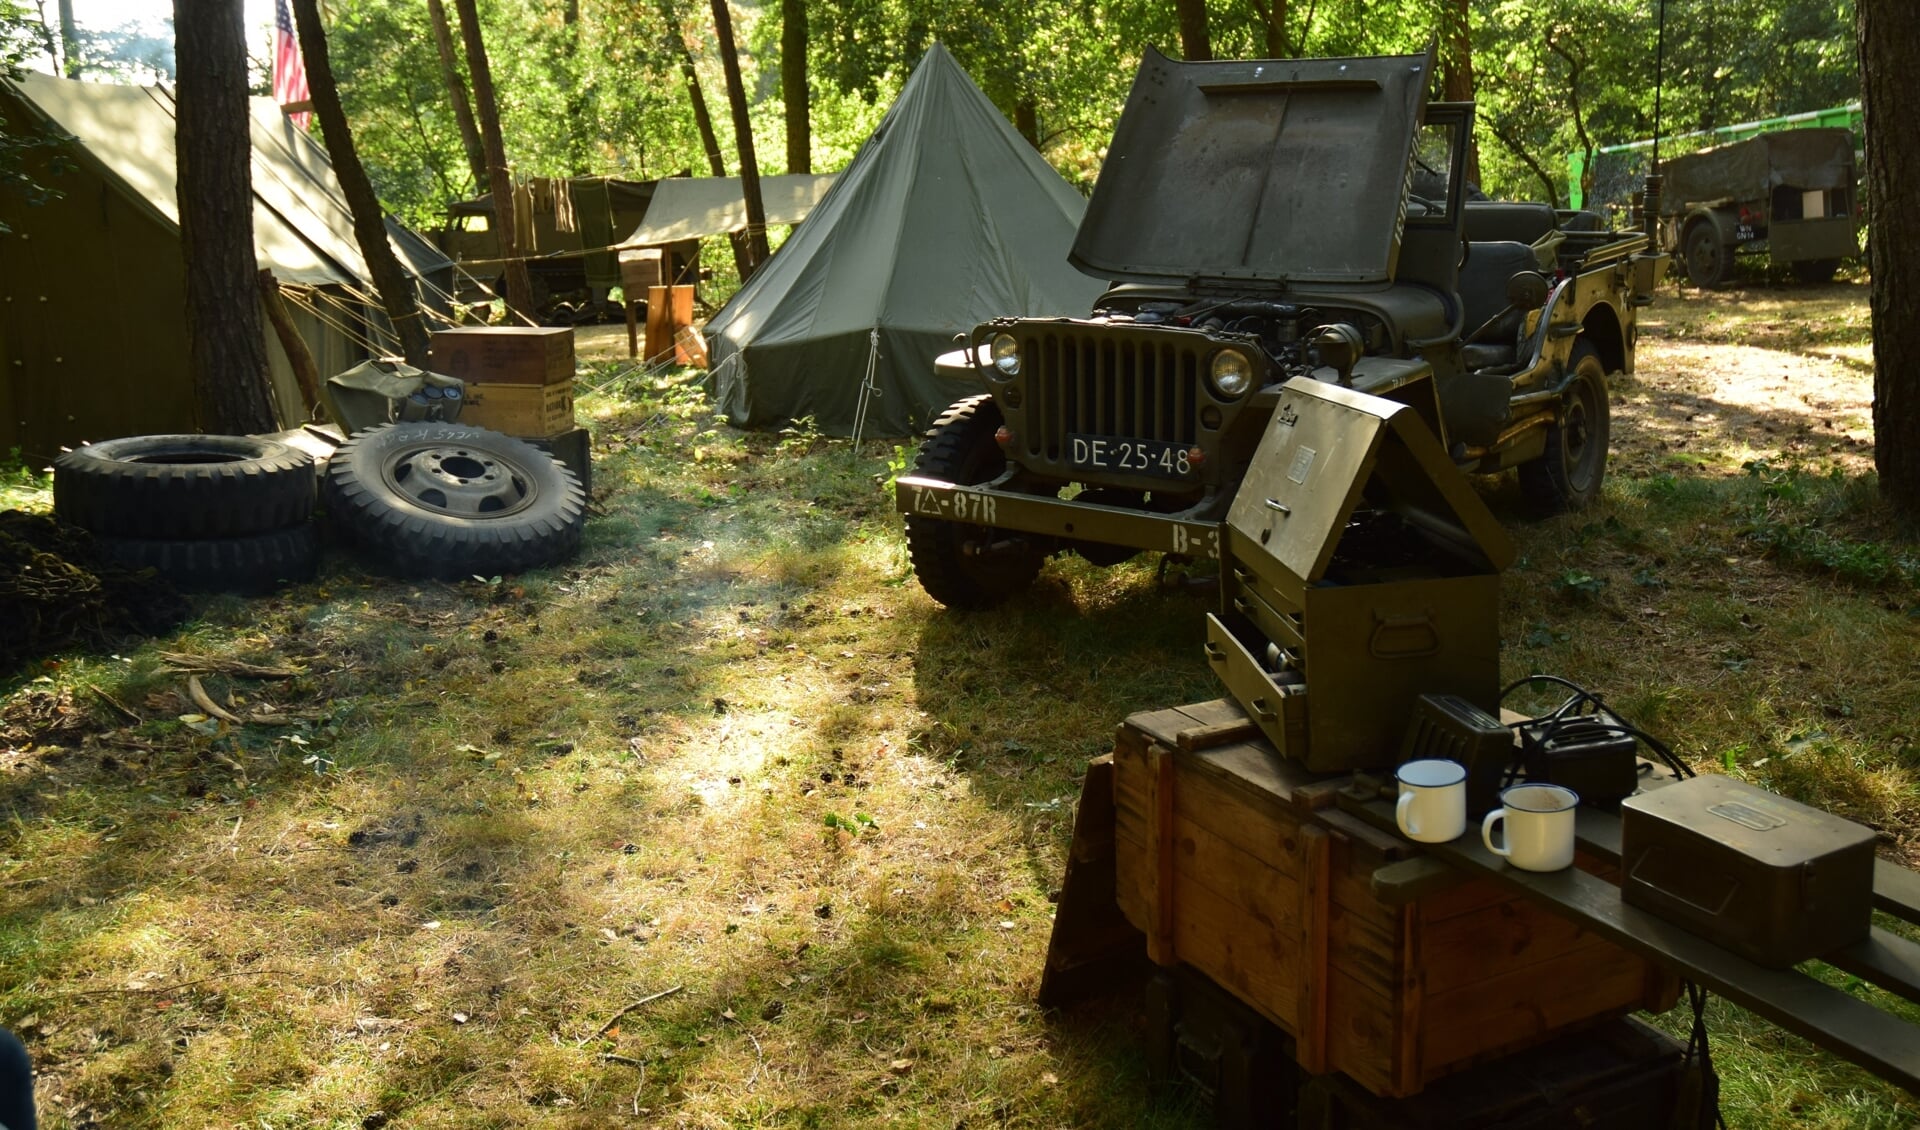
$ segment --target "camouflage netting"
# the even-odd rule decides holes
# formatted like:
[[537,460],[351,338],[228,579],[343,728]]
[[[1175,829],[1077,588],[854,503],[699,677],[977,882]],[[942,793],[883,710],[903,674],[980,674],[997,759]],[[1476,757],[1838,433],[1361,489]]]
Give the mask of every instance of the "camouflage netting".
[[0,675],[11,671],[27,660],[76,644],[104,644],[126,635],[154,635],[179,623],[187,615],[187,604],[171,585],[148,570],[133,571],[96,561],[89,534],[40,515],[11,510],[0,513]]

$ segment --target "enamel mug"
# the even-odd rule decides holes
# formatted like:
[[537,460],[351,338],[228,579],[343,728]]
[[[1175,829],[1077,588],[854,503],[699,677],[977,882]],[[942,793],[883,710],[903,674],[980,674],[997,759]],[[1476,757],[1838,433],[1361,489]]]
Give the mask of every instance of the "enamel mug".
[[1419,842],[1438,843],[1449,842],[1461,836],[1466,829],[1466,769],[1456,762],[1437,759],[1409,761],[1395,770],[1400,790],[1395,810],[1396,824],[1406,837]]

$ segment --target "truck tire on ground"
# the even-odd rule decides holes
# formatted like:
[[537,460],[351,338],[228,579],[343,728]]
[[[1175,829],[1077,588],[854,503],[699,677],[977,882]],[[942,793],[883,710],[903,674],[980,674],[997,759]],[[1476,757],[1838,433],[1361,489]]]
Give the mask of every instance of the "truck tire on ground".
[[1795,262],[1790,266],[1796,281],[1806,284],[1822,284],[1832,281],[1840,265],[1840,259],[1822,259],[1820,260],[1804,260]]
[[317,490],[311,456],[286,444],[250,436],[194,435],[153,435],[106,440],[64,452],[55,462],[54,501],[58,518],[102,537],[146,539],[201,539],[237,537],[274,531],[305,522],[311,515]]
[[[977,610],[992,608],[1031,585],[1043,564],[1046,555],[1028,545],[969,555],[967,546],[984,546],[1000,539],[993,528],[909,514],[904,521],[911,559],[922,588],[939,603],[954,609]],[[916,460],[913,473],[961,484],[988,482],[1006,470],[1006,459],[994,438],[1004,419],[989,395],[979,395],[958,401],[937,418]]]
[[578,551],[585,519],[586,495],[575,475],[553,457],[520,440],[481,428],[426,422],[382,425],[357,434],[332,455],[324,488],[327,511],[333,525],[380,564],[402,575],[451,579],[513,573],[563,560]]
[[319,542],[316,526],[305,522],[284,529],[240,537],[209,539],[148,539],[96,537],[95,545],[102,559],[130,569],[151,568],[181,590],[256,593],[270,591],[285,583],[310,579],[316,571]]
[[1687,229],[1683,249],[1683,261],[1690,281],[1698,288],[1715,288],[1724,284],[1732,275],[1732,249],[1721,242],[1717,231],[1712,223],[1703,220],[1696,222]]
[[1555,421],[1548,426],[1545,453],[1537,460],[1519,465],[1518,472],[1521,488],[1530,506],[1543,515],[1582,510],[1600,498],[1610,444],[1610,417],[1605,368],[1592,344],[1582,341],[1576,344],[1569,362],[1574,376],[1564,393]]

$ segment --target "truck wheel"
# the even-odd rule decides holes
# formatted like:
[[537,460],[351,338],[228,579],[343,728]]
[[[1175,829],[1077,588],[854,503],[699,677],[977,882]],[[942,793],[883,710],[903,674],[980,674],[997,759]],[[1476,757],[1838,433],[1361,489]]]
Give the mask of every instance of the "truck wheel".
[[[904,522],[911,559],[922,588],[939,603],[955,609],[980,610],[994,607],[1031,585],[1044,562],[1045,554],[1025,543],[988,550],[988,546],[1007,539],[1002,532],[990,527],[909,514]],[[937,418],[916,460],[913,473],[961,484],[979,484],[999,476],[1007,463],[994,437],[1004,419],[989,395],[979,395],[957,401]]]
[[1721,286],[1730,278],[1733,258],[1731,249],[1722,243],[1714,226],[1701,220],[1688,229],[1684,249],[1684,260],[1689,280],[1698,288],[1715,288]]
[[1531,507],[1543,515],[1582,510],[1600,498],[1610,443],[1610,421],[1605,368],[1592,344],[1582,341],[1575,346],[1571,360],[1574,377],[1563,394],[1555,422],[1549,425],[1544,454],[1537,460],[1522,464],[1518,469],[1521,489]]
[[1796,280],[1805,284],[1821,284],[1831,282],[1840,266],[1839,259],[1824,259],[1820,260],[1804,260],[1793,263],[1791,269]]
[[305,522],[280,530],[237,537],[164,540],[111,537],[95,537],[95,546],[102,559],[127,569],[151,568],[180,589],[190,591],[229,591],[253,594],[269,592],[287,582],[308,580],[315,574],[319,548],[318,532],[313,524]]
[[328,515],[337,529],[399,575],[448,579],[514,573],[567,559],[579,549],[585,517],[586,495],[576,476],[548,453],[518,439],[477,427],[425,422],[380,425],[356,434],[332,454],[324,490]]
[[198,539],[239,537],[273,531],[307,521],[317,496],[313,460],[306,453],[277,441],[248,436],[198,435],[151,435],[112,439],[78,447],[59,456],[55,463],[54,500],[57,517],[100,536],[142,539]]

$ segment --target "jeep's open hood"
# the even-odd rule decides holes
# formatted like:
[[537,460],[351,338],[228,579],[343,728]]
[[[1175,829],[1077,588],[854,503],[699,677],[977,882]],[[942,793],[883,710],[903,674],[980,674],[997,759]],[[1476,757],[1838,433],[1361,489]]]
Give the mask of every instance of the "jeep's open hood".
[[1162,283],[1202,279],[1255,281],[1380,282],[1392,279],[1400,243],[1412,148],[1432,67],[1430,54],[1336,59],[1176,62],[1149,47],[1119,122],[1069,259],[1078,269],[1102,279]]

